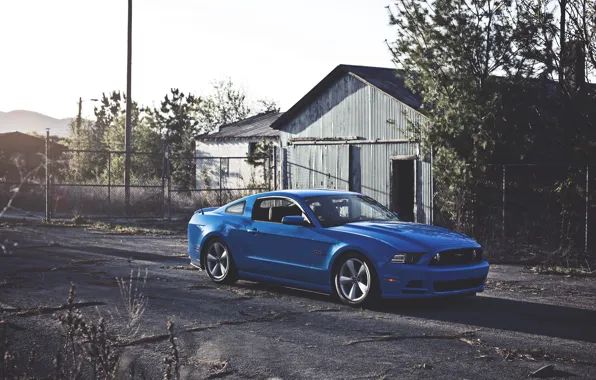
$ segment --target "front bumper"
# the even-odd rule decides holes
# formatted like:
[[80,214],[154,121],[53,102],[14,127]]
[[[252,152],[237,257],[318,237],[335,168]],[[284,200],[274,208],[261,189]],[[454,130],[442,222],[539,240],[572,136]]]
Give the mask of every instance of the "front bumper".
[[483,291],[489,269],[489,264],[486,260],[476,264],[449,266],[407,265],[392,264],[383,268],[380,278],[381,293],[384,298],[427,298],[456,295]]

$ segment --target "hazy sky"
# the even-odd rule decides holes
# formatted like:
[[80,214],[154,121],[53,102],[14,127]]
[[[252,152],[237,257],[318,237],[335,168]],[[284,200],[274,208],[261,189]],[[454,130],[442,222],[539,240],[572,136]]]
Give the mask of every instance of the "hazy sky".
[[[394,39],[394,30],[388,25],[387,0],[133,0],[133,67],[132,96],[140,104],[149,105],[159,101],[173,87],[199,94],[207,91],[211,81],[228,77],[245,88],[251,98],[269,97],[278,101],[283,111],[291,106],[339,63],[393,67],[384,39]],[[100,97],[102,92],[126,88],[126,62],[127,0],[0,0],[0,111],[23,109],[36,111],[58,118],[75,116],[79,95],[82,99]],[[92,103],[84,105],[84,115],[92,115]]]

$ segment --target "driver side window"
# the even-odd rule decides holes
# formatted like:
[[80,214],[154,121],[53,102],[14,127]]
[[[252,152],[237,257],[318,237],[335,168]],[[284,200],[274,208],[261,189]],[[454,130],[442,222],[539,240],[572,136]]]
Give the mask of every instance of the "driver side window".
[[255,201],[252,212],[252,219],[255,221],[259,221],[277,223],[281,223],[284,216],[301,216],[308,221],[308,218],[303,213],[300,207],[294,202],[285,198],[263,198]]
[[330,221],[330,220],[337,221],[346,220],[353,216],[355,211],[353,206],[348,198],[328,198],[330,199],[325,199],[308,202],[310,208],[321,222]]

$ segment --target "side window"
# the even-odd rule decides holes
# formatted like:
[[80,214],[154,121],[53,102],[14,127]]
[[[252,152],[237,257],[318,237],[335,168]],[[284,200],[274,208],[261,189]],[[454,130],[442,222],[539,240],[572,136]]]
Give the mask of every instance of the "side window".
[[252,219],[256,221],[263,221],[277,223],[281,223],[284,216],[303,216],[302,211],[298,205],[292,201],[284,198],[264,198],[256,201],[252,213]]
[[244,213],[245,206],[245,202],[243,201],[238,203],[237,203],[227,207],[224,211],[228,214],[232,214],[241,215]]

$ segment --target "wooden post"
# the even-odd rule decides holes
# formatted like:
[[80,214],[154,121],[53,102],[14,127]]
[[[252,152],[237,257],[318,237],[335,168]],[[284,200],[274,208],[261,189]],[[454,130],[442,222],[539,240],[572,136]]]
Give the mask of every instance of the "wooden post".
[[125,196],[125,208],[126,216],[129,217],[131,213],[130,206],[130,187],[131,155],[130,157],[131,149],[131,139],[132,117],[132,96],[131,92],[132,42],[132,0],[128,0],[128,27],[127,50],[127,79],[126,102],[125,129],[125,151],[124,174]]

